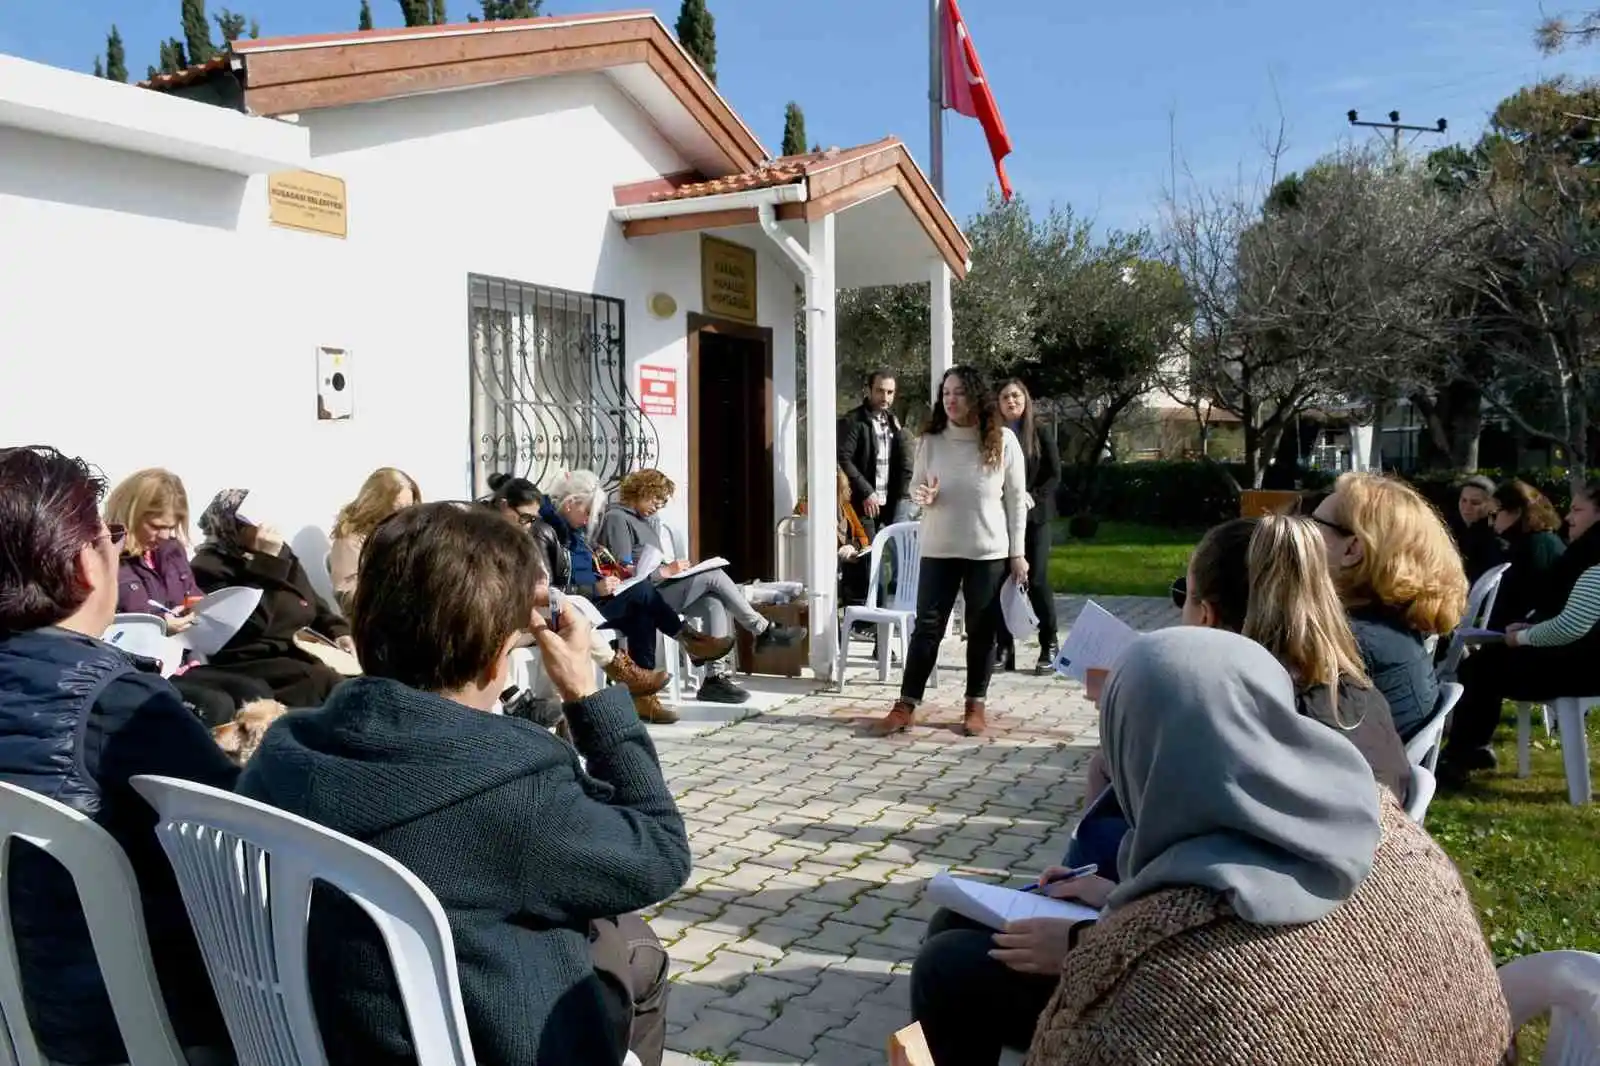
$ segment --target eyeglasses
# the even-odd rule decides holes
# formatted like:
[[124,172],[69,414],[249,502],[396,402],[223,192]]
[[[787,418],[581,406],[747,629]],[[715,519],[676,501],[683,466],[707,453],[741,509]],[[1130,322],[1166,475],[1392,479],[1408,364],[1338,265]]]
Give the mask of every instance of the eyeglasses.
[[[120,524],[112,523],[106,525],[107,532],[104,536],[110,543],[113,547],[120,546],[126,538],[127,532],[126,527]],[[103,538],[97,537],[97,541]]]
[[532,528],[539,520],[538,516],[533,514],[518,512],[518,521],[521,526],[525,528]]
[[1172,582],[1170,589],[1171,598],[1175,607],[1181,610],[1185,607],[1188,595],[1186,576],[1181,576]]
[[1341,524],[1313,513],[1309,517],[1313,522],[1330,530],[1343,537],[1354,537],[1353,531]]

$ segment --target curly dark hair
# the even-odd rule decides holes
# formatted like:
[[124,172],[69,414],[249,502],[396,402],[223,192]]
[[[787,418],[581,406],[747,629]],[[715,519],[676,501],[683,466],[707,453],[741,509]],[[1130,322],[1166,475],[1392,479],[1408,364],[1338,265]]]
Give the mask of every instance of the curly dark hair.
[[947,370],[941,378],[939,387],[932,398],[931,411],[924,433],[941,434],[950,423],[942,401],[943,386],[954,376],[962,385],[970,403],[977,412],[980,447],[985,466],[998,467],[1002,460],[1004,426],[998,414],[995,396],[977,369],[966,365],[956,365]]
[[1515,528],[1524,535],[1542,532],[1553,532],[1561,528],[1562,521],[1557,511],[1547,498],[1533,486],[1521,480],[1513,480],[1499,486],[1491,496],[1499,510],[1519,512],[1519,517]]

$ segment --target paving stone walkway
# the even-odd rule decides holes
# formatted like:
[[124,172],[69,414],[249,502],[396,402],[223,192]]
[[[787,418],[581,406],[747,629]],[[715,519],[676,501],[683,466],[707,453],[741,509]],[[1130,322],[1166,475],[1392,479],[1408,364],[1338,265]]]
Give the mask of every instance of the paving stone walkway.
[[[846,1066],[884,1062],[888,1035],[909,1022],[909,971],[932,908],[922,899],[925,882],[942,868],[993,881],[1030,876],[1061,859],[1083,792],[1083,767],[1098,741],[1096,713],[1078,685],[1053,677],[1000,673],[990,691],[991,735],[976,740],[959,736],[963,646],[953,639],[941,651],[941,686],[931,690],[918,727],[899,738],[873,739],[858,735],[859,724],[889,709],[898,675],[883,685],[866,665],[851,671],[845,692],[803,696],[744,721],[700,732],[655,733],[669,781],[689,824],[695,874],[681,893],[646,915],[671,955],[674,985],[669,1008],[668,1063],[808,1064]],[[1170,602],[1112,596],[1098,602],[1139,628],[1155,628],[1177,620]],[[1075,617],[1082,598],[1062,597],[1063,620]]]

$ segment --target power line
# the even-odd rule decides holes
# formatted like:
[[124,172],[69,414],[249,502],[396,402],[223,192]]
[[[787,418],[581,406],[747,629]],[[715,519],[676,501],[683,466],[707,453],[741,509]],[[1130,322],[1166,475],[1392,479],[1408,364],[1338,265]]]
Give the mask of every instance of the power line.
[[1400,149],[1400,132],[1411,131],[1418,133],[1445,133],[1448,127],[1447,119],[1440,117],[1434,126],[1421,126],[1402,123],[1400,112],[1396,109],[1388,113],[1389,122],[1361,121],[1357,109],[1351,109],[1346,113],[1350,126],[1392,130],[1393,136],[1393,149],[1397,155]]

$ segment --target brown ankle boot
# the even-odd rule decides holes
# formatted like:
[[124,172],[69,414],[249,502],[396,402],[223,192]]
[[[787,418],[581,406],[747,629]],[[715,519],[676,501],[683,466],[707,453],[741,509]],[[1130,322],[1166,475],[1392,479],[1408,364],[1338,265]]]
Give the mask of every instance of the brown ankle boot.
[[665,688],[669,679],[665,670],[647,670],[637,664],[623,651],[618,651],[613,659],[603,667],[605,676],[615,683],[624,685],[632,696],[648,696],[659,692]]
[[688,652],[692,663],[697,667],[726,657],[734,647],[735,640],[733,636],[719,637],[711,637],[685,626],[676,639]]
[[639,717],[642,721],[652,724],[673,724],[680,720],[676,712],[662,704],[658,696],[651,693],[651,695],[634,696],[633,702]]
[[966,700],[962,731],[965,735],[974,737],[983,735],[987,729],[984,700],[970,698]]
[[915,705],[905,700],[897,700],[888,714],[883,718],[869,723],[865,731],[870,736],[886,737],[908,730],[914,723]]

